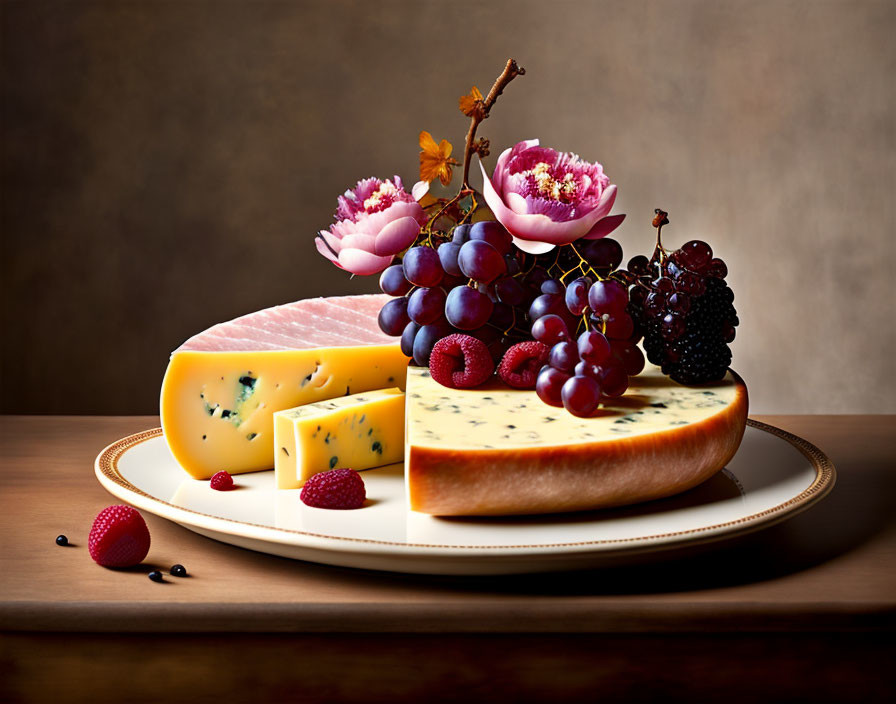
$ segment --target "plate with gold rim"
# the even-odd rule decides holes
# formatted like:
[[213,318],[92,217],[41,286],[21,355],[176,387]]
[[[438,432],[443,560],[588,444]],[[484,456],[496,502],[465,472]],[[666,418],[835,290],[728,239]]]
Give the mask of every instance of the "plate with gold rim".
[[299,499],[300,490],[277,490],[272,471],[235,475],[236,491],[214,492],[207,481],[193,479],[178,465],[168,449],[160,427],[122,438],[106,447],[95,460],[95,472],[101,484],[117,498],[217,541],[283,557],[346,567],[421,574],[490,575],[593,568],[641,560],[672,549],[718,541],[767,527],[809,508],[832,489],[836,474],[833,464],[816,446],[784,430],[750,419],[741,446],[726,467],[704,483],[677,496],[622,508],[545,516],[471,518],[439,518],[408,510],[401,463],[363,471],[368,499],[362,508],[346,512],[306,507]]

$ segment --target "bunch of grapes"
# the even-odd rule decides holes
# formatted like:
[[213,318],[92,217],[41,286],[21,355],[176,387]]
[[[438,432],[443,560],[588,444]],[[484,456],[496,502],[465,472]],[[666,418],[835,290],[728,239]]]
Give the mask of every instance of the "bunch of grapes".
[[433,347],[439,340],[459,332],[475,337],[486,344],[496,362],[511,345],[525,339],[525,312],[535,294],[522,280],[521,262],[525,256],[512,245],[512,237],[501,224],[492,220],[455,226],[450,240],[435,241],[436,247],[425,243],[409,248],[400,264],[394,264],[383,271],[379,282],[382,291],[395,297],[386,303],[379,313],[379,326],[385,333],[401,338],[401,350],[419,366],[427,366]]
[[[547,293],[535,301],[530,309],[533,338],[551,347],[548,363],[540,370],[536,384],[536,393],[546,404],[563,407],[573,415],[585,417],[592,415],[603,397],[619,397],[628,389],[630,376],[640,373],[644,366],[644,357],[636,343],[633,322],[627,311],[628,294],[625,286],[615,279],[593,281],[584,275],[572,281],[562,293]],[[556,311],[558,300],[568,314],[543,311],[547,304],[535,305],[551,298],[552,308]],[[570,317],[577,323],[570,326]]]
[[[662,247],[658,237],[658,244],[651,261],[643,256],[634,257],[628,264],[630,272],[638,277],[630,288],[631,311],[638,325],[644,328],[644,348],[649,361],[661,367],[664,374],[683,384],[697,384],[723,379],[731,360],[729,344],[735,338],[735,328],[739,322],[733,303],[734,294],[725,281],[727,266],[720,258],[714,258],[710,245],[701,240],[692,240],[671,253]],[[655,224],[659,229],[668,221],[664,212],[658,210]]]

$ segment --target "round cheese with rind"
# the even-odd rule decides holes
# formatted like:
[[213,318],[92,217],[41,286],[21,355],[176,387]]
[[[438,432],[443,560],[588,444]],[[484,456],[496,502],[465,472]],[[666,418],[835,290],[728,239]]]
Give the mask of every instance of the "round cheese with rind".
[[410,509],[436,515],[509,515],[577,511],[632,504],[672,495],[696,486],[724,467],[736,451],[744,434],[748,407],[747,387],[732,371],[720,382],[692,387],[683,386],[665,377],[657,367],[648,366],[632,383],[624,396],[606,401],[592,418],[580,418],[541,402],[533,391],[513,389],[495,381],[475,389],[454,390],[436,383],[425,369],[410,367],[407,380],[406,437],[405,463]]

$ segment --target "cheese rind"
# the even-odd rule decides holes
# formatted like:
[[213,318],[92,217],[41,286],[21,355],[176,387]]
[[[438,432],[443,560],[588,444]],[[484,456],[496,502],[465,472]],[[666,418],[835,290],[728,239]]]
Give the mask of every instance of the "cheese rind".
[[277,412],[274,417],[275,476],[278,489],[298,489],[314,474],[336,468],[366,469],[399,462],[403,459],[405,395],[398,387],[360,393]]
[[497,382],[463,391],[446,388],[433,381],[425,369],[411,367],[408,372],[405,464],[410,509],[436,515],[489,515],[564,512],[624,505],[668,496],[696,486],[723,467],[733,457],[745,430],[748,403],[746,387],[738,376],[730,372],[722,382],[693,387],[680,386],[649,366],[643,374],[632,379],[628,393],[601,406],[596,417],[582,419],[542,403],[533,392],[511,389]]
[[404,385],[408,361],[396,344],[309,349],[215,352],[185,350],[172,353],[161,391],[161,418],[165,439],[177,462],[194,478],[205,479],[222,470],[238,473],[274,468],[273,412],[358,392]]

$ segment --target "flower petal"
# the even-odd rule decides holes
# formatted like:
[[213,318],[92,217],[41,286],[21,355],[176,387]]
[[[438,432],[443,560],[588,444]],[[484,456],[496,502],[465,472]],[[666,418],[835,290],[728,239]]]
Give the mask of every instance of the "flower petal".
[[384,227],[375,238],[375,244],[371,251],[378,256],[392,256],[405,249],[413,243],[420,231],[420,224],[412,217],[408,216],[395,220]]
[[337,258],[327,246],[324,242],[321,236],[315,238],[315,245],[320,254],[341,268],[342,268],[337,259]]
[[338,260],[338,264],[343,268],[357,275],[369,275],[379,273],[391,264],[394,256],[378,256],[358,249],[350,248],[345,248],[340,251]]
[[525,240],[513,237],[513,244],[521,250],[531,254],[542,254],[554,249],[556,245],[549,243]]
[[377,237],[373,235],[361,232],[357,232],[344,236],[340,243],[340,253],[343,249],[352,248],[374,253]]
[[520,214],[524,214],[528,212],[528,204],[525,198],[518,193],[511,191],[504,195],[504,199],[509,207],[515,212]]
[[627,215],[624,214],[607,216],[598,221],[595,225],[584,237],[584,239],[598,239],[608,235],[620,225]]
[[421,131],[419,138],[419,146],[423,151],[434,155],[438,153],[438,148],[432,135],[427,131]]
[[[567,244],[580,238],[592,228],[597,221],[606,214],[600,206],[580,218],[564,222],[555,222],[545,215],[535,214],[519,214],[508,208],[496,192],[483,167],[480,162],[480,166],[483,176],[483,196],[497,219],[513,236],[524,240],[555,244]],[[608,199],[607,211],[612,205],[612,201],[615,197],[615,186],[610,186],[613,192]]]
[[429,191],[430,187],[430,183],[426,181],[421,180],[421,181],[416,182],[412,188],[411,194],[415,201],[420,201]]
[[521,150],[536,146],[540,143],[538,139],[532,140],[525,140],[503,151],[498,158],[496,164],[493,174],[493,184],[498,193],[503,194],[505,191],[505,176],[507,169],[507,165],[512,155],[514,156]]

